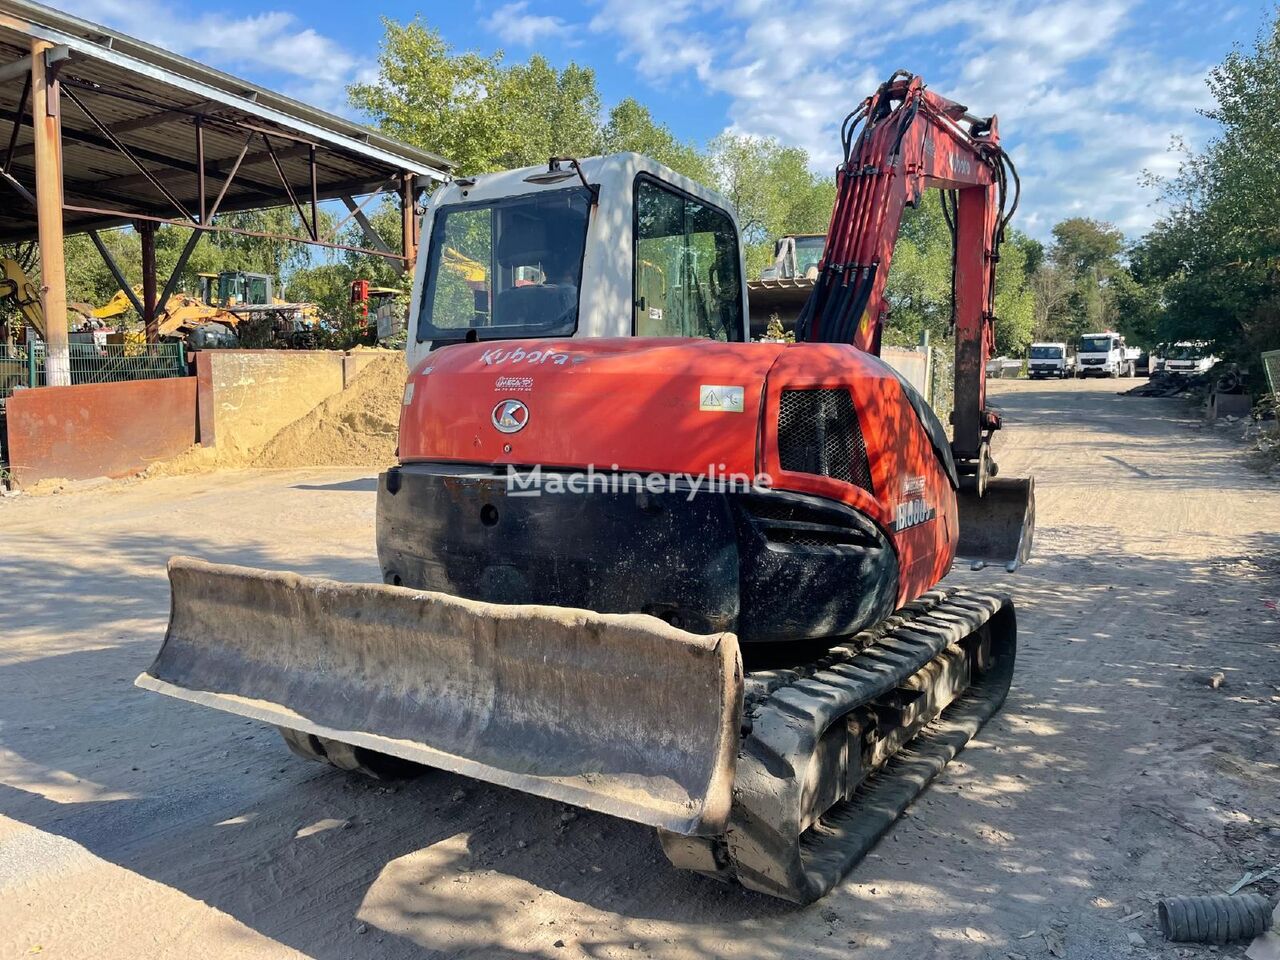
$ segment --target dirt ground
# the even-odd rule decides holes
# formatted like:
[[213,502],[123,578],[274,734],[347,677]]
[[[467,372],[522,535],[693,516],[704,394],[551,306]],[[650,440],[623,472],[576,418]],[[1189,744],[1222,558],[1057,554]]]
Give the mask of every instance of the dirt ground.
[[1221,892],[1248,871],[1280,862],[1280,504],[1277,485],[1245,469],[1239,445],[1190,427],[1181,402],[1116,397],[1114,381],[993,385],[1008,422],[997,451],[1005,475],[1035,474],[1039,498],[1036,560],[1017,574],[956,572],[954,581],[1003,584],[1019,602],[1020,664],[1007,707],[831,896],[804,910],[668,869],[652,830],[438,772],[385,788],[291,756],[269,728],[137,690],[131,683],[159,648],[168,611],[164,561],[174,552],[348,579],[378,579],[373,547],[374,480],[360,470],[247,471],[158,479],[49,497],[0,500],[0,957],[350,957],[973,958],[1242,956],[1242,948],[1171,947],[1159,937],[1152,903],[1158,895]]

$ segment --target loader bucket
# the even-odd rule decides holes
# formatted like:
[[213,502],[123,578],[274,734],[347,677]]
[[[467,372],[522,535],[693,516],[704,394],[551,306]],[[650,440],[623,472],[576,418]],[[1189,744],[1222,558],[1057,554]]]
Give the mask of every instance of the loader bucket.
[[136,685],[178,698],[684,834],[713,834],[723,830],[728,815],[742,701],[742,668],[734,634],[693,635],[647,615],[615,615],[549,606],[491,604],[382,584],[353,584],[174,557],[168,567],[172,593],[171,619],[160,654]]
[[1000,564],[1011,573],[1028,559],[1032,547],[1035,519],[1034,482],[1032,478],[992,478],[987,481],[985,493],[981,496],[963,489],[957,493],[960,525],[956,559],[980,567],[989,564]]

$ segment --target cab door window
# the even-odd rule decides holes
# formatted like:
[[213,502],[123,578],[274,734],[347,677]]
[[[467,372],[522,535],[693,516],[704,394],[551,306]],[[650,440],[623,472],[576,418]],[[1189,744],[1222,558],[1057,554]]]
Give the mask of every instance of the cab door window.
[[634,331],[639,337],[702,337],[725,341],[741,340],[743,332],[741,290],[737,233],[731,218],[725,212],[672,189],[649,177],[640,177],[635,186],[635,222]]

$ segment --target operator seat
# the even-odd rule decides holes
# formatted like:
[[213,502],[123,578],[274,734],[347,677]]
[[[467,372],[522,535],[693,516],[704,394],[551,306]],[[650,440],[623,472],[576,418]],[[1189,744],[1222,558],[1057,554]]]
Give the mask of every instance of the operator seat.
[[[497,246],[497,260],[504,276],[510,276],[518,267],[539,267],[546,277],[575,273],[578,264],[564,264],[568,269],[557,270],[563,257],[575,255],[562,249],[567,235],[557,228],[556,219],[544,211],[540,218],[510,213],[504,218]],[[494,323],[499,326],[521,325],[545,328],[538,333],[555,334],[558,323],[573,325],[578,301],[578,288],[574,283],[545,280],[542,284],[528,283],[511,286],[499,292],[494,299]]]

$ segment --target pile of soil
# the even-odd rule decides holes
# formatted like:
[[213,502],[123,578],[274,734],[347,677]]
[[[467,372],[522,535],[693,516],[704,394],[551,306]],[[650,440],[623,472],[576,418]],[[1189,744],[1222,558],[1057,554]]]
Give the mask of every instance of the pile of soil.
[[396,352],[372,360],[343,390],[327,399],[306,415],[283,429],[251,458],[251,466],[277,468],[317,466],[358,466],[381,467],[394,463],[406,370],[403,354]]

